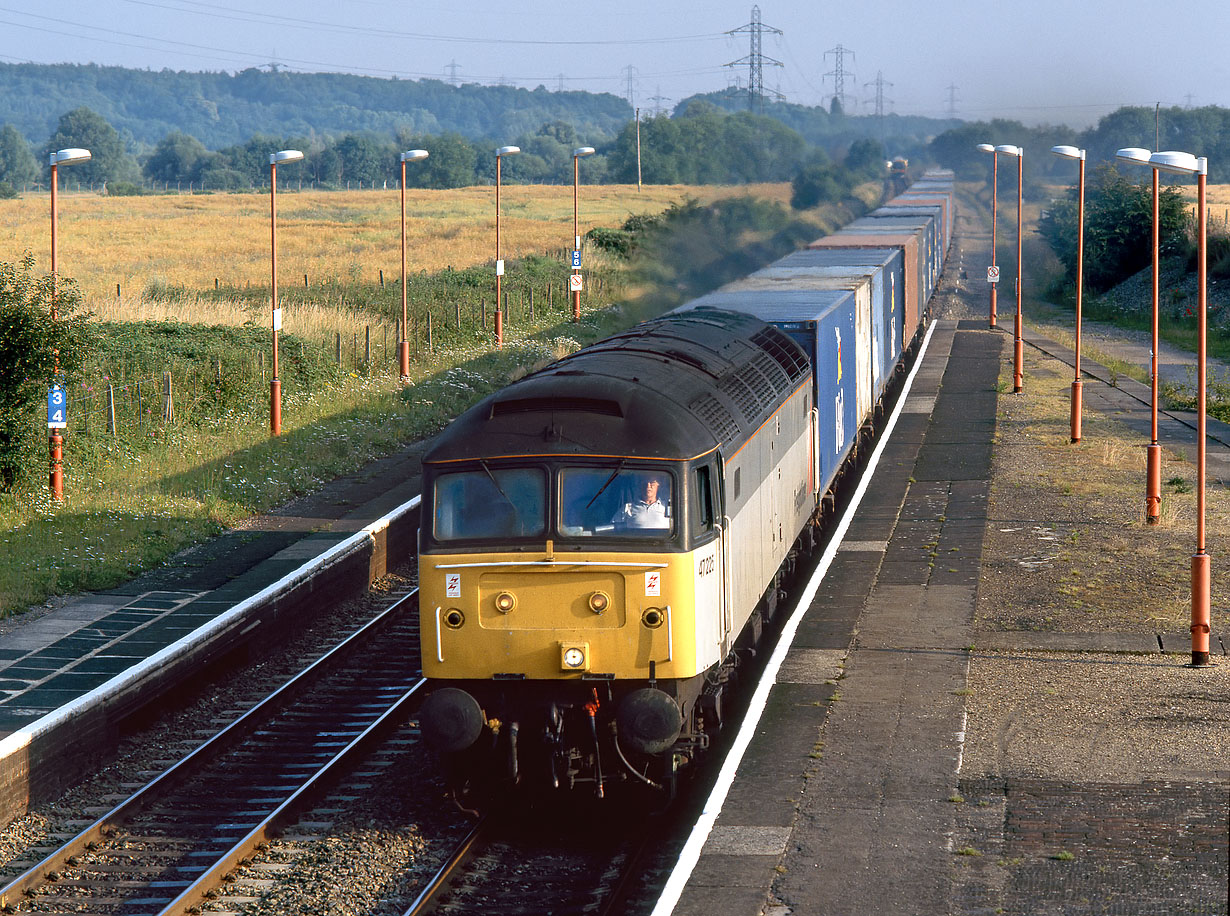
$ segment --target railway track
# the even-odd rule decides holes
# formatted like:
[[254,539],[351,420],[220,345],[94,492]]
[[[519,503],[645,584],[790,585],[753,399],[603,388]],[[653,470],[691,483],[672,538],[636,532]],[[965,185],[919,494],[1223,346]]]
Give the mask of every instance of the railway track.
[[459,916],[481,912],[485,916],[529,916],[535,914],[608,916],[624,912],[625,893],[645,868],[645,857],[663,830],[655,816],[629,817],[611,812],[608,805],[594,807],[558,805],[547,811],[502,812],[484,817],[460,843],[404,916]]
[[405,596],[193,752],[0,889],[0,906],[7,912],[159,913],[183,913],[201,904],[235,868],[290,824],[406,717],[417,703],[422,681],[418,674],[417,590]]

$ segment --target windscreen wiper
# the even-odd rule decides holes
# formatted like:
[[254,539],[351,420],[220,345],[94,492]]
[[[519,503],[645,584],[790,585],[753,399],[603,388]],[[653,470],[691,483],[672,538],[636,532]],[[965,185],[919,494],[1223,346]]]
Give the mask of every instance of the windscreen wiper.
[[505,492],[490,470],[485,460],[480,458],[480,464],[500,495],[516,512],[517,506]]
[[626,463],[626,459],[623,459],[599,489],[584,507],[589,509],[598,498],[608,487],[618,475]]

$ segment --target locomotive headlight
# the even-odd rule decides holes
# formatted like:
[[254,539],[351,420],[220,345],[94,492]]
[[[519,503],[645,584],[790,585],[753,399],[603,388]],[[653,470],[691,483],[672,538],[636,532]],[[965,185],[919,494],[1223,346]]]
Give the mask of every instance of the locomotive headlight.
[[580,671],[587,670],[589,665],[588,644],[584,643],[571,643],[567,644],[561,643],[560,648],[561,652],[560,659],[561,670],[568,671]]
[[588,603],[589,608],[596,614],[601,614],[610,607],[611,600],[609,595],[602,591],[595,591],[589,596]]
[[654,607],[649,607],[644,610],[642,614],[642,624],[648,628],[655,629],[661,626],[665,620],[665,614],[661,609]]
[[517,601],[516,596],[509,592],[505,591],[498,594],[494,600],[495,606],[498,611],[505,614],[509,613],[516,607]]
[[464,624],[465,618],[461,610],[456,608],[449,608],[445,613],[443,618],[446,625],[452,629],[458,629]]

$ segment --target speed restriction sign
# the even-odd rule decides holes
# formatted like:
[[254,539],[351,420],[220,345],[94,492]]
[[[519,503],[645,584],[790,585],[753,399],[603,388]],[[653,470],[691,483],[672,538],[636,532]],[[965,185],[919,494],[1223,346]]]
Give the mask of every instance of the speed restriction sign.
[[570,277],[570,292],[579,292],[582,290],[583,286],[582,276],[579,274],[572,274]]
[[989,266],[987,272],[987,282],[993,284],[998,283],[1000,278],[1000,270],[998,266]]

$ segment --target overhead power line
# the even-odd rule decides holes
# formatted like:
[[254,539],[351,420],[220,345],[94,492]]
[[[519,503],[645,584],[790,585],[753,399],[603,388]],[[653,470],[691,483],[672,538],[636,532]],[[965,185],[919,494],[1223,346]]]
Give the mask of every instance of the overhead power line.
[[180,0],[178,5],[147,0],[124,0],[135,5],[238,21],[276,24],[284,26],[317,31],[332,31],[365,34],[391,38],[464,43],[506,45],[590,46],[599,45],[641,45],[716,40],[724,38],[724,33],[716,33],[648,38],[606,39],[521,39],[505,37],[491,38],[468,35],[447,35],[399,31],[381,27],[360,26],[265,13],[185,0]]

